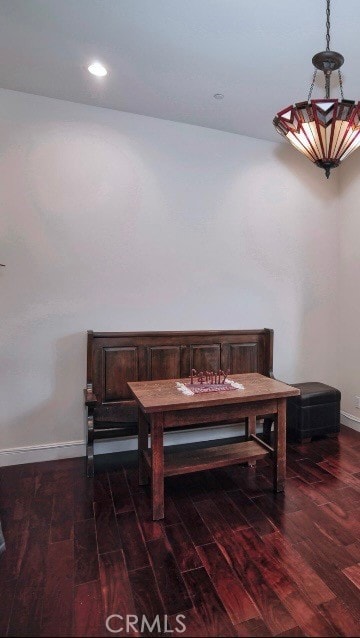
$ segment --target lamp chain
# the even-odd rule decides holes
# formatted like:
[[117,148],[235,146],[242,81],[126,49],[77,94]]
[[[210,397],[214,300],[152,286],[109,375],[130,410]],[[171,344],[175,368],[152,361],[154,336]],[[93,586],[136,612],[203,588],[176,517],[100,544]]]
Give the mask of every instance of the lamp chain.
[[340,69],[338,69],[339,83],[341,98],[343,100],[344,100],[343,87],[342,75]]
[[313,75],[312,81],[309,92],[307,101],[310,102],[314,86],[317,73],[318,69],[315,69]]
[[[326,51],[330,51],[330,0],[327,0],[326,5]],[[330,98],[330,83],[331,71],[325,74],[325,95],[326,99]]]
[[330,0],[327,0],[326,17],[326,50],[329,51],[330,49]]

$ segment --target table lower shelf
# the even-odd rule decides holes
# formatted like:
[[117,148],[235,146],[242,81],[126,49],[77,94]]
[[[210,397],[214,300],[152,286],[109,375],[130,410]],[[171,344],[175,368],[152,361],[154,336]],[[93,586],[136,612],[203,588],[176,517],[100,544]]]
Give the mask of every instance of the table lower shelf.
[[[190,473],[203,470],[228,466],[244,462],[254,461],[266,456],[270,453],[254,440],[250,440],[243,442],[235,443],[213,447],[200,448],[193,450],[168,450],[164,447],[164,475],[167,476]],[[151,470],[151,451],[144,451],[143,455],[149,471]]]

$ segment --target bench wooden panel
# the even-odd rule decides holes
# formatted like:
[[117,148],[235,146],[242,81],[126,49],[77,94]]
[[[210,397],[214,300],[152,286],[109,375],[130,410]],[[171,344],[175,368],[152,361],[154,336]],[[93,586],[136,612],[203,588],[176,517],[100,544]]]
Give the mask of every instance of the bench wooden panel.
[[155,380],[188,377],[192,368],[199,370],[223,369],[233,374],[251,372],[258,372],[267,376],[272,376],[273,360],[273,332],[270,328],[261,330],[217,331],[199,331],[108,333],[88,331],[87,368],[87,386],[85,392],[85,403],[87,410],[88,434],[87,453],[89,477],[93,475],[93,445],[94,439],[133,435],[137,434],[137,409],[127,386],[127,381]]

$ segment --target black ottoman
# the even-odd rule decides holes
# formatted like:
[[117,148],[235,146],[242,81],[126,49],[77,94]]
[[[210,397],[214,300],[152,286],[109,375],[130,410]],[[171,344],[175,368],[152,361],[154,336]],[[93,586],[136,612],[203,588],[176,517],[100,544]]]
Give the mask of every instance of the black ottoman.
[[300,389],[301,394],[299,396],[291,397],[287,400],[287,429],[288,439],[291,441],[303,442],[317,435],[335,435],[339,433],[340,429],[340,406],[341,394],[339,390],[330,386],[317,382],[307,382],[305,383],[292,383],[291,385]]

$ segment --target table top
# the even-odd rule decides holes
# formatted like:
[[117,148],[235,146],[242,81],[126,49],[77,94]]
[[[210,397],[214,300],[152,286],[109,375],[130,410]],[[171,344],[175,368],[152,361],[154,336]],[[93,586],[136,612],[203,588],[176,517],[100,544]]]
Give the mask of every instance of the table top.
[[184,409],[250,402],[290,397],[300,394],[300,390],[282,382],[257,373],[247,373],[238,375],[230,375],[228,378],[243,385],[245,390],[237,389],[218,392],[201,393],[188,396],[179,391],[176,382],[189,383],[189,378],[151,381],[127,382],[133,395],[145,413],[150,413]]

